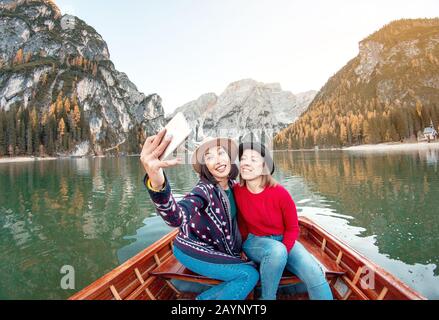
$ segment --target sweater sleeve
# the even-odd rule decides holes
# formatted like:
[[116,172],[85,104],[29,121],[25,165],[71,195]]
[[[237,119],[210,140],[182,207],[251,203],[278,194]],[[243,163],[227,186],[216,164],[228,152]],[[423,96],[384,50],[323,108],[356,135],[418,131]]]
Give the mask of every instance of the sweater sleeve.
[[148,176],[145,174],[144,180],[144,184],[148,191],[151,199],[156,208],[157,213],[161,216],[168,225],[172,227],[182,227],[190,221],[192,215],[206,206],[205,205],[205,200],[202,196],[203,193],[195,192],[195,189],[181,200],[177,202],[172,194],[170,184],[165,174],[165,187],[159,191],[154,190],[148,186]]
[[298,239],[300,229],[299,228],[298,218],[296,206],[292,198],[287,190],[282,193],[282,198],[281,202],[284,225],[284,229],[283,242],[286,247],[288,252],[290,252],[294,245],[296,240]]

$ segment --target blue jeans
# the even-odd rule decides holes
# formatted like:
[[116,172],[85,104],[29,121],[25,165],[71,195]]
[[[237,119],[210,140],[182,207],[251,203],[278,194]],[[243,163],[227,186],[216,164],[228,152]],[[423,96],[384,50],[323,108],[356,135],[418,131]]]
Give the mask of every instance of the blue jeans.
[[174,254],[178,261],[192,271],[201,275],[214,279],[223,281],[222,283],[211,287],[197,296],[196,300],[244,300],[255,287],[259,279],[259,273],[253,265],[248,263],[234,264],[223,264],[211,263],[196,259],[184,253],[176,247],[174,247]]
[[291,272],[300,278],[305,284],[310,300],[332,300],[333,298],[331,290],[325,276],[325,273],[321,266],[309,252],[297,240],[288,255],[285,245],[281,242],[284,236],[267,236],[261,237],[249,234],[247,239],[243,245],[243,249],[248,258],[260,265],[261,288],[262,290],[261,299],[270,300],[275,300],[280,281],[285,267]]

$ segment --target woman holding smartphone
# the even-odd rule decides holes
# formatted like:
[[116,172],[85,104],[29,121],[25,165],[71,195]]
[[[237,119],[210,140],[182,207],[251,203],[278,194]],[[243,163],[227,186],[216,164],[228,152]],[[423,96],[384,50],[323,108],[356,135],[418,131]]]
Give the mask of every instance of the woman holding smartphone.
[[159,159],[173,138],[166,135],[166,128],[155,136],[148,138],[143,147],[140,160],[146,172],[144,182],[158,213],[168,225],[179,228],[179,232],[174,242],[174,256],[186,267],[196,273],[213,279],[222,280],[221,284],[214,286],[197,296],[197,300],[241,300],[246,298],[255,286],[259,279],[259,274],[252,263],[244,262],[241,258],[241,236],[237,225],[235,200],[232,190],[238,171],[235,161],[237,157],[237,145],[233,140],[225,138],[210,138],[205,140],[195,151],[192,158],[193,169],[200,175],[200,180],[190,193],[178,202],[174,199],[169,183],[162,169],[181,164],[181,159],[163,161]]

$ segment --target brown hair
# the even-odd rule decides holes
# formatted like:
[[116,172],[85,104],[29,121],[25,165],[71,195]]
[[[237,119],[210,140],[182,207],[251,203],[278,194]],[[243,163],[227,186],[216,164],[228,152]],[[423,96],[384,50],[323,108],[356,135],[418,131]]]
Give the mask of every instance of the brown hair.
[[[262,175],[262,179],[260,187],[265,188],[270,187],[274,187],[278,185],[279,184],[273,177],[270,173],[266,172],[266,174]],[[246,186],[246,180],[242,178],[241,174],[239,173],[240,186]],[[264,161],[264,169],[266,169],[266,166]]]

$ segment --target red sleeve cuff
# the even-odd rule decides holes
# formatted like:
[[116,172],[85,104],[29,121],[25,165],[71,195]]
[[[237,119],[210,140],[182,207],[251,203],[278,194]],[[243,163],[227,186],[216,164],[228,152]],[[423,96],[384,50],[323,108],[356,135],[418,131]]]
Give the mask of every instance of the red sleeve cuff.
[[283,241],[283,245],[284,244],[286,248],[288,253],[291,251],[295,243],[294,239],[293,241],[287,241],[289,242]]
[[282,241],[287,249],[288,254],[294,246],[296,239],[297,241],[298,233],[296,232],[289,232],[284,234],[283,241]]

